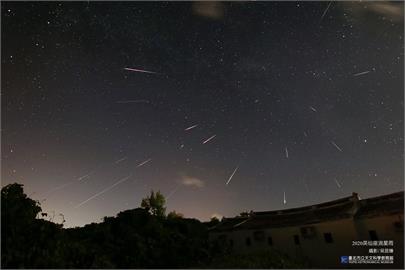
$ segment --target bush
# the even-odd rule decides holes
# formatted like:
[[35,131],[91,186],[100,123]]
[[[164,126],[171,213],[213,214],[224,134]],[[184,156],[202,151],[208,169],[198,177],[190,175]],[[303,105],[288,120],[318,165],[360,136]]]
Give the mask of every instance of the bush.
[[173,212],[167,217],[164,216],[164,196],[160,197],[158,204],[152,203],[153,208],[161,210],[151,211],[152,207],[139,208],[125,211],[118,213],[116,217],[105,217],[103,222],[89,224],[83,227],[63,229],[62,225],[36,218],[42,212],[39,203],[29,198],[24,194],[22,185],[12,184],[2,188],[2,245],[1,264],[2,268],[194,268],[296,268],[300,265],[275,251],[246,255],[239,255],[231,254],[222,248],[208,242],[208,228],[212,226],[212,222],[202,224],[199,220],[183,218],[180,214]]

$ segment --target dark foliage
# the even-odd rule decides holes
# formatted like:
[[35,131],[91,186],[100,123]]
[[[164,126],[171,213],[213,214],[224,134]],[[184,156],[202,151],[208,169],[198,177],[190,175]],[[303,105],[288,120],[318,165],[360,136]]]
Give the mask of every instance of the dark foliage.
[[2,261],[2,267],[15,268],[30,268],[53,267],[58,265],[55,260],[58,254],[59,239],[62,237],[62,226],[42,219],[36,219],[36,217],[41,211],[39,204],[35,201],[27,197],[23,192],[22,184],[13,184],[3,187],[1,193],[1,201],[2,251],[1,257]]
[[[2,188],[1,198],[2,206],[2,249],[1,260],[2,268],[175,268],[238,267],[253,266],[258,268],[262,266],[270,267],[273,262],[276,267],[293,266],[280,257],[264,260],[264,257],[232,257],[223,249],[219,246],[208,242],[208,227],[220,221],[214,220],[205,224],[195,219],[188,219],[175,212],[170,213],[168,217],[164,216],[164,198],[161,194],[157,204],[153,203],[152,208],[161,210],[151,211],[151,207],[139,208],[121,212],[115,217],[105,217],[103,222],[90,224],[83,227],[65,229],[59,224],[36,218],[42,214],[39,203],[29,198],[24,193],[21,184],[11,184]],[[265,263],[259,263],[263,259]]]

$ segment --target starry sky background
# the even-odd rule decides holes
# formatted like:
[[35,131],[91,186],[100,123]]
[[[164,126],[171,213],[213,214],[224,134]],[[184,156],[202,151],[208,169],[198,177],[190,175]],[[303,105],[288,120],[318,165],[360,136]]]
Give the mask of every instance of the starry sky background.
[[[14,182],[23,183],[27,195],[41,202],[43,210],[58,222],[65,216],[67,227],[97,222],[120,211],[137,207],[151,189],[160,190],[167,198],[168,211],[175,209],[186,216],[207,220],[213,215],[233,216],[247,210],[272,210],[303,206],[344,197],[356,191],[363,198],[403,190],[404,71],[403,2],[289,2],[181,3],[93,2],[35,3],[1,2],[2,56],[2,161],[1,176],[2,186]],[[141,69],[155,73],[134,72],[123,68]],[[215,135],[207,144],[202,142]]]

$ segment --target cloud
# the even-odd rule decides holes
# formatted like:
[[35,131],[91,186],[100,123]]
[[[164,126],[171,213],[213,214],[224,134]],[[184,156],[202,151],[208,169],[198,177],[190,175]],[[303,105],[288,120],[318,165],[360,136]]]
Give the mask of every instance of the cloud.
[[375,12],[384,16],[386,16],[394,20],[395,21],[400,21],[402,20],[404,15],[403,10],[403,4],[399,3],[381,2],[372,2],[370,3],[369,4],[369,9]]
[[224,4],[220,2],[209,1],[205,2],[194,2],[192,6],[192,7],[194,14],[204,17],[216,20],[219,19],[223,18],[224,14]]
[[188,186],[198,188],[203,188],[205,186],[205,182],[195,177],[186,176],[182,176],[181,183],[182,184],[186,186]]
[[215,218],[214,217],[219,219],[220,221],[223,217],[223,215],[217,213],[213,213],[211,216],[211,218]]
[[391,2],[387,1],[387,2],[374,1],[372,2],[340,2],[340,4],[345,8],[351,11],[357,17],[364,16],[370,14],[383,16],[395,22],[399,22],[403,21],[404,17],[403,2]]

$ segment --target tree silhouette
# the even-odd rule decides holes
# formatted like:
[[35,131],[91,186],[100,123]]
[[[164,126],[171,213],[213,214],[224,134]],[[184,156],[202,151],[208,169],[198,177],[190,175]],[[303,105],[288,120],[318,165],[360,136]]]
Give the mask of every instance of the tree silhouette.
[[36,218],[37,214],[41,212],[41,208],[39,205],[39,203],[27,197],[27,196],[23,191],[23,185],[15,183],[14,184],[10,184],[2,188],[1,192],[2,212],[1,210],[2,219],[5,219],[9,221],[13,221],[17,218],[19,223],[30,223]]
[[141,207],[147,210],[153,215],[159,217],[164,217],[165,215],[166,210],[165,203],[166,201],[163,195],[159,191],[155,193],[152,189],[151,192],[150,196],[147,197],[143,199],[142,198]]
[[46,213],[41,212],[40,204],[25,195],[21,184],[10,184],[1,189],[1,231],[1,268],[79,268],[83,269],[98,268],[131,268],[150,268],[154,269],[171,268],[250,268],[279,268],[284,267],[293,268],[288,259],[274,253],[261,255],[244,256],[232,255],[228,249],[221,249],[221,245],[208,241],[208,230],[210,222],[203,223],[195,219],[182,217],[179,213],[172,211],[165,219],[165,198],[160,192],[151,191],[150,195],[142,200],[142,208],[131,209],[120,212],[114,217],[105,217],[101,223],[93,223],[80,227],[63,229],[64,218],[61,214],[62,224],[58,224],[44,219]]
[[[56,256],[58,236],[61,231],[62,226],[45,220],[35,218],[41,214],[41,208],[38,202],[31,199],[23,192],[23,185],[15,183],[3,187],[1,191],[1,229],[2,243],[1,266],[7,268],[39,268],[57,266],[59,257]],[[46,216],[43,212],[41,216]]]
[[184,218],[184,215],[181,213],[177,212],[174,210],[170,212],[169,212],[167,216],[168,220],[169,219]]

